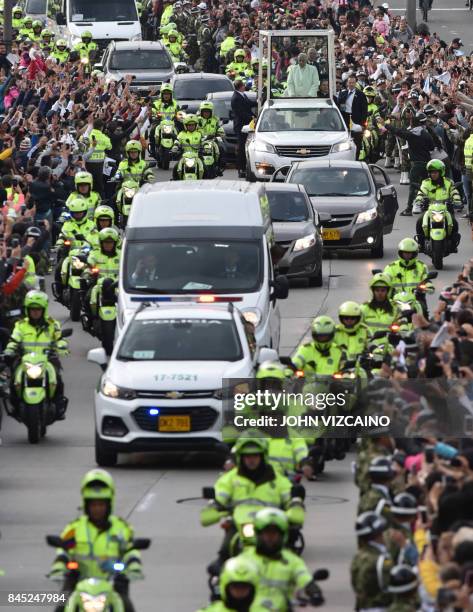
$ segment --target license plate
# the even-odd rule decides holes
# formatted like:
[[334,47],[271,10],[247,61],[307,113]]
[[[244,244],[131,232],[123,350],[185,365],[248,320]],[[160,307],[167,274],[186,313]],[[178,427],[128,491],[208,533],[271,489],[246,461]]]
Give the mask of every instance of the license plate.
[[340,232],[339,230],[329,229],[323,229],[322,235],[324,240],[340,240]]
[[191,427],[190,416],[186,415],[175,415],[171,416],[160,416],[158,422],[158,431],[163,432],[186,432],[190,431]]

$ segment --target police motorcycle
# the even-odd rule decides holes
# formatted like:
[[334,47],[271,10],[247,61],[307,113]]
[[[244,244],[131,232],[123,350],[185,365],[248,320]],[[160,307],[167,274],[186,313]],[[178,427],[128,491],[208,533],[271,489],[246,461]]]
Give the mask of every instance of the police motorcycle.
[[177,132],[174,120],[166,117],[165,116],[157,126],[155,130],[155,144],[159,167],[164,170],[168,170],[172,157],[172,153],[171,151],[177,136]]
[[[18,355],[19,361],[13,373],[13,385],[16,397],[14,402],[18,402],[18,409],[9,410],[5,402],[5,407],[7,414],[26,426],[29,443],[36,444],[46,435],[47,427],[57,420],[57,407],[55,398],[58,382],[58,376],[52,361],[57,360],[57,353],[53,350],[48,350],[44,352],[31,352]],[[61,339],[69,337],[73,334],[73,329],[64,329],[61,333]],[[0,357],[3,362],[9,360],[12,356],[3,354]]]
[[[427,274],[426,278],[419,282],[413,293],[416,299],[422,307],[423,314],[426,319],[429,319],[429,314],[427,300],[426,296],[432,288],[433,286],[430,281],[435,280],[438,276],[438,271],[431,271]],[[380,269],[372,269],[372,275],[375,276],[375,275],[384,272]],[[376,338],[381,338],[385,335],[379,335],[379,332],[375,333]]]
[[82,325],[84,330],[100,340],[107,355],[111,355],[113,348],[115,335],[117,311],[117,297],[116,295],[117,281],[107,276],[100,276],[100,272],[98,268],[92,268],[90,279],[81,278],[81,296],[84,304],[90,295],[89,301],[95,298],[95,312],[92,312],[90,305],[86,306],[81,316]]
[[199,180],[204,178],[205,170],[203,163],[198,154],[192,151],[188,151],[183,153],[176,165],[173,172],[173,180],[179,180],[183,181],[194,180]]
[[217,137],[205,136],[202,143],[200,155],[204,166],[204,178],[209,179],[214,179],[219,175],[218,162],[215,152],[216,148],[224,145],[222,140],[218,135]]
[[449,224],[451,227],[451,214],[449,210],[449,202],[445,201],[437,201],[430,204],[425,210],[428,214],[427,229],[422,228],[424,236],[424,251],[432,260],[434,267],[438,270],[443,270],[443,259],[452,253],[449,238]]
[[[79,579],[74,589],[70,595],[65,605],[64,612],[126,612],[121,596],[114,590],[114,582],[122,575],[126,568],[122,561],[110,559],[102,562],[100,568],[106,576],[80,579],[79,562],[71,558],[67,563],[67,575]],[[49,546],[67,551],[67,543],[58,536],[54,535],[46,535],[46,541]],[[151,540],[147,538],[134,538],[132,547],[137,550],[145,550],[149,548]],[[63,576],[50,578],[53,580],[63,582]]]
[[139,189],[139,183],[131,179],[129,179],[123,182],[123,183],[116,202],[119,216],[118,225],[123,231],[127,225],[134,197]]
[[90,245],[87,244],[82,246],[72,247],[63,262],[61,275],[62,279],[62,291],[60,300],[62,304],[69,308],[71,321],[76,322],[80,320],[82,304],[81,297],[81,288],[80,286],[82,273],[86,269],[88,256],[91,249]]

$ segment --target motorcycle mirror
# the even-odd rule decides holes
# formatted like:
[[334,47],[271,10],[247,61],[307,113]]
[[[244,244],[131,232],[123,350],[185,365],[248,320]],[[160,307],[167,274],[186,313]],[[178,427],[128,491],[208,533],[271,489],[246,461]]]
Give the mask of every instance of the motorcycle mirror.
[[376,332],[370,337],[373,339],[379,339],[384,337],[388,333],[385,331],[381,331],[381,330]]
[[148,161],[148,168],[155,168],[157,166],[157,162],[154,160],[150,161]]
[[146,550],[150,547],[151,543],[151,539],[149,538],[135,538],[133,541],[133,548],[139,550]]
[[46,537],[46,541],[49,546],[57,548],[64,548],[65,544],[63,540],[58,536],[54,535],[47,535]]
[[214,500],[215,498],[215,491],[214,487],[203,487],[202,490],[202,497],[205,499],[210,500]]
[[429,280],[436,279],[438,276],[438,272],[436,271],[430,271],[427,276],[427,280]]
[[61,333],[61,338],[66,338],[72,336],[74,330],[71,328],[66,328],[68,329],[63,329]]
[[296,484],[291,487],[291,497],[294,498],[298,498],[302,500],[306,499],[305,498],[306,491],[304,486],[300,484]]
[[329,570],[325,568],[321,568],[315,571],[314,570],[313,577],[314,581],[318,582],[319,581],[323,581],[328,579],[330,575]]
[[279,359],[280,362],[284,365],[294,370],[296,369],[290,357],[288,356],[280,356]]
[[382,273],[382,269],[372,269],[371,272],[373,276],[379,273]]

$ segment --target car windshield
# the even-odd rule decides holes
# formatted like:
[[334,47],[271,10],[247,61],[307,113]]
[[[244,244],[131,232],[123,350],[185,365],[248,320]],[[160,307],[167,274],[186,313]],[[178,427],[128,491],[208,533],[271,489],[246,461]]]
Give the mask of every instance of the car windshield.
[[261,241],[226,241],[218,242],[214,240],[178,240],[156,241],[130,241],[127,245],[125,257],[125,289],[133,292],[165,294],[232,293],[247,293],[257,291],[262,283],[263,270]]
[[289,178],[289,182],[293,183],[302,184],[310,197],[321,196],[365,196],[369,195],[371,191],[370,184],[366,171],[361,168],[350,168],[315,167],[311,168],[305,168],[295,169]]
[[27,0],[25,7],[25,13],[28,15],[47,15],[47,0]]
[[72,22],[80,22],[84,21],[93,22],[136,21],[138,20],[135,0],[100,0],[100,3],[95,0],[71,0],[70,5],[70,18]]
[[170,319],[152,320],[134,320],[127,329],[117,356],[118,360],[147,361],[226,361],[233,362],[242,359],[242,350],[235,324],[233,320],[184,318]]
[[267,194],[270,205],[271,218],[275,222],[295,222],[306,221],[309,217],[309,213],[305,197],[301,193],[284,191],[279,192],[267,190]]
[[230,80],[224,79],[212,79],[201,78],[197,79],[177,79],[174,84],[174,98],[178,100],[205,100],[208,93],[213,93],[223,91],[233,91],[233,86]]
[[110,64],[110,69],[121,70],[158,70],[171,68],[171,64],[168,54],[163,50],[142,50],[137,49],[131,50],[115,51],[112,56]]
[[338,112],[332,108],[293,108],[289,109],[283,108],[278,109],[274,108],[268,108],[263,113],[257,129],[260,132],[269,132],[316,131],[330,132],[335,131],[343,131],[346,129]]
[[211,101],[214,107],[214,114],[221,119],[230,119],[231,103],[231,99],[222,100],[224,99],[212,99]]

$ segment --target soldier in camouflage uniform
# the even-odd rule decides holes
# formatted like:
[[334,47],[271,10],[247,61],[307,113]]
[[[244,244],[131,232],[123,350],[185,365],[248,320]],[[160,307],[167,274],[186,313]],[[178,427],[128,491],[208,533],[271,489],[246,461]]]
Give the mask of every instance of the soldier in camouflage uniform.
[[392,595],[392,602],[386,612],[414,612],[419,609],[418,584],[418,580],[417,575],[413,568],[407,565],[400,564],[393,567],[390,572],[390,577],[388,590]]
[[351,583],[356,596],[356,611],[361,612],[366,612],[370,610],[378,612],[384,612],[391,601],[391,596],[388,592],[389,576],[392,563],[383,541],[383,534],[387,527],[387,523],[385,519],[373,512],[365,512],[358,516],[355,527],[359,548],[351,563]]
[[209,16],[202,14],[200,19],[201,23],[197,33],[197,41],[199,48],[199,58],[196,63],[196,69],[206,72],[211,72],[214,64],[213,57],[214,50],[211,30],[209,26]]
[[387,519],[389,516],[389,510],[392,503],[392,497],[389,485],[395,475],[391,463],[391,457],[377,456],[370,463],[368,470],[368,474],[371,484],[367,491],[360,497],[358,508],[358,515],[368,511],[372,511],[379,515],[383,515]]
[[355,478],[355,483],[358,487],[360,491],[360,495],[364,494],[370,487],[371,481],[368,475],[368,469],[371,462],[378,455],[389,456],[394,452],[394,443],[391,437],[387,435],[379,435],[379,436],[368,438],[362,438],[359,444],[357,456]]
[[199,57],[198,31],[201,26],[200,9],[197,7],[193,7],[190,12],[187,22],[186,35],[187,44],[186,51],[189,57],[189,64],[193,66],[195,65]]
[[413,540],[413,524],[416,520],[418,511],[416,498],[410,493],[406,492],[402,492],[397,494],[394,498],[390,510],[390,529],[386,538],[386,543],[391,557],[397,564],[407,564],[412,567],[415,567],[418,561],[418,552]]

